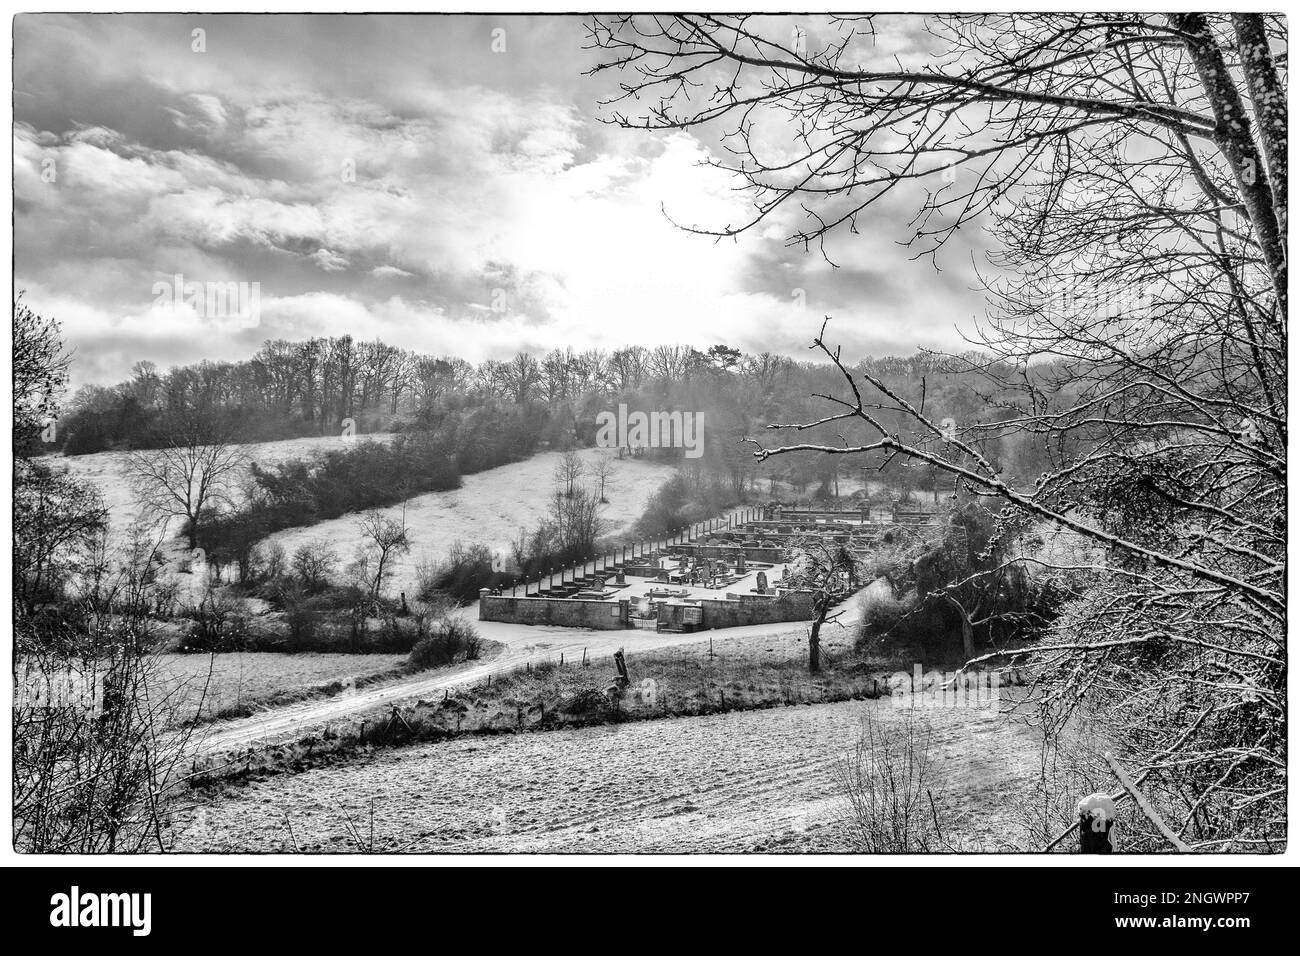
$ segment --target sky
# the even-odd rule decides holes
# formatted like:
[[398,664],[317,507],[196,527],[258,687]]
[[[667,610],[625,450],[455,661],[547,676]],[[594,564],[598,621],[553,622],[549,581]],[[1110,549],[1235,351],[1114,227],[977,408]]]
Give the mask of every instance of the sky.
[[[825,314],[847,357],[910,353],[919,347],[960,348],[960,334],[983,309],[973,264],[983,255],[979,230],[958,235],[932,264],[900,245],[918,198],[904,193],[831,242],[830,258],[783,243],[795,225],[779,215],[733,242],[692,235],[673,223],[719,226],[741,220],[750,202],[728,175],[701,165],[718,146],[708,132],[647,133],[613,127],[599,101],[614,91],[615,74],[583,75],[595,60],[579,17],[19,15],[15,27],[15,286],[37,312],[58,319],[74,356],[73,385],[119,382],[140,359],[165,367],[207,359],[245,359],[267,339],[343,334],[476,361],[532,351],[685,343],[703,349],[715,344],[803,357]],[[179,275],[184,284],[256,283],[258,308],[242,317],[215,316],[171,293]],[[921,40],[914,24],[901,19],[880,31],[882,45],[915,53]]]

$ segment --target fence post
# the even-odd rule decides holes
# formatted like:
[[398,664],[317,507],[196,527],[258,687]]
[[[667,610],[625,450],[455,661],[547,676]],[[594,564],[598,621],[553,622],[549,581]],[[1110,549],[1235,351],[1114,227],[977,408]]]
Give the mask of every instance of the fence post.
[[1113,800],[1107,793],[1095,793],[1083,798],[1078,804],[1079,826],[1079,852],[1085,854],[1109,854],[1113,852],[1113,844],[1111,833],[1116,817],[1116,808]]

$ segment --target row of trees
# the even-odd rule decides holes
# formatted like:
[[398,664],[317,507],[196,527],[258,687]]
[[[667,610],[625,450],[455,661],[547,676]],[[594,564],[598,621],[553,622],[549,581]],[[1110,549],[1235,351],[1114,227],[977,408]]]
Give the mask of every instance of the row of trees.
[[[456,358],[422,356],[377,343],[355,343],[348,336],[297,343],[269,341],[250,361],[231,363],[205,362],[160,373],[149,363],[138,363],[131,379],[112,388],[84,387],[70,403],[52,438],[69,455],[109,449],[163,448],[197,427],[228,442],[249,442],[310,434],[352,434],[392,428],[442,431],[445,439],[462,450],[474,443],[454,430],[484,433],[523,419],[525,441],[563,448],[594,443],[597,415],[625,403],[632,410],[684,409],[702,415],[706,433],[705,454],[711,465],[727,473],[739,494],[754,479],[781,477],[802,490],[812,485],[837,490],[837,464],[804,460],[779,476],[756,471],[751,449],[741,443],[774,419],[811,415],[814,406],[811,395],[835,388],[835,370],[824,362],[801,362],[768,353],[749,355],[719,344],[704,353],[686,346],[630,347],[611,352],[555,350],[541,357],[522,352],[509,362],[490,360],[475,366]],[[899,391],[956,422],[1008,418],[1011,395],[973,389],[977,378],[950,360],[922,353],[908,358],[866,359],[860,367],[890,382]],[[992,456],[1028,473],[1057,451],[1019,436],[1003,435]],[[502,462],[461,461],[463,474]],[[905,417],[896,416],[893,427],[910,429]],[[655,451],[655,455],[680,457],[680,450]]]

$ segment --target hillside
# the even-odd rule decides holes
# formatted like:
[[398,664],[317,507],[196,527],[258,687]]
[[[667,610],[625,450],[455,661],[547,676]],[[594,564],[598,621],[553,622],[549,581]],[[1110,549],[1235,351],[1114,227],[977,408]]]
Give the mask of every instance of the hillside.
[[[385,585],[390,593],[413,590],[418,564],[443,558],[455,541],[484,544],[503,557],[509,557],[511,543],[522,528],[532,528],[545,517],[554,472],[561,455],[551,451],[520,462],[463,477],[463,488],[417,496],[403,504],[383,509],[383,514],[397,518],[404,509],[412,544],[411,553],[399,556]],[[626,460],[616,464],[617,472],[606,494],[610,502],[603,513],[606,535],[624,531],[640,516],[651,494],[675,472],[673,466],[640,460]],[[270,536],[269,541],[280,543],[289,553],[306,542],[326,541],[346,563],[362,543],[356,515],[349,515],[307,527],[288,529]],[[604,453],[594,448],[578,452],[586,465]]]

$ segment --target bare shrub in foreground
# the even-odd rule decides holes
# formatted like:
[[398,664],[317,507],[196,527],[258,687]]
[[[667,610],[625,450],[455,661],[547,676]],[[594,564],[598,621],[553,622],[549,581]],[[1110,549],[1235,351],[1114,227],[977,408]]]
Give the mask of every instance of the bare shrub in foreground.
[[931,730],[924,718],[910,711],[896,720],[882,720],[869,710],[862,721],[862,730],[853,750],[837,768],[840,786],[849,804],[849,838],[854,852],[879,853],[903,853],[930,852],[941,848],[943,836],[938,826]]
[[153,692],[161,684],[152,676],[156,661],[150,621],[152,566],[157,546],[151,549],[130,548],[111,573],[98,574],[99,591],[85,600],[85,620],[77,627],[65,623],[59,640],[20,612],[15,621],[14,777],[13,794],[14,847],[20,852],[49,853],[165,852],[164,803],[190,753],[190,732],[163,733],[182,716],[170,694]]

